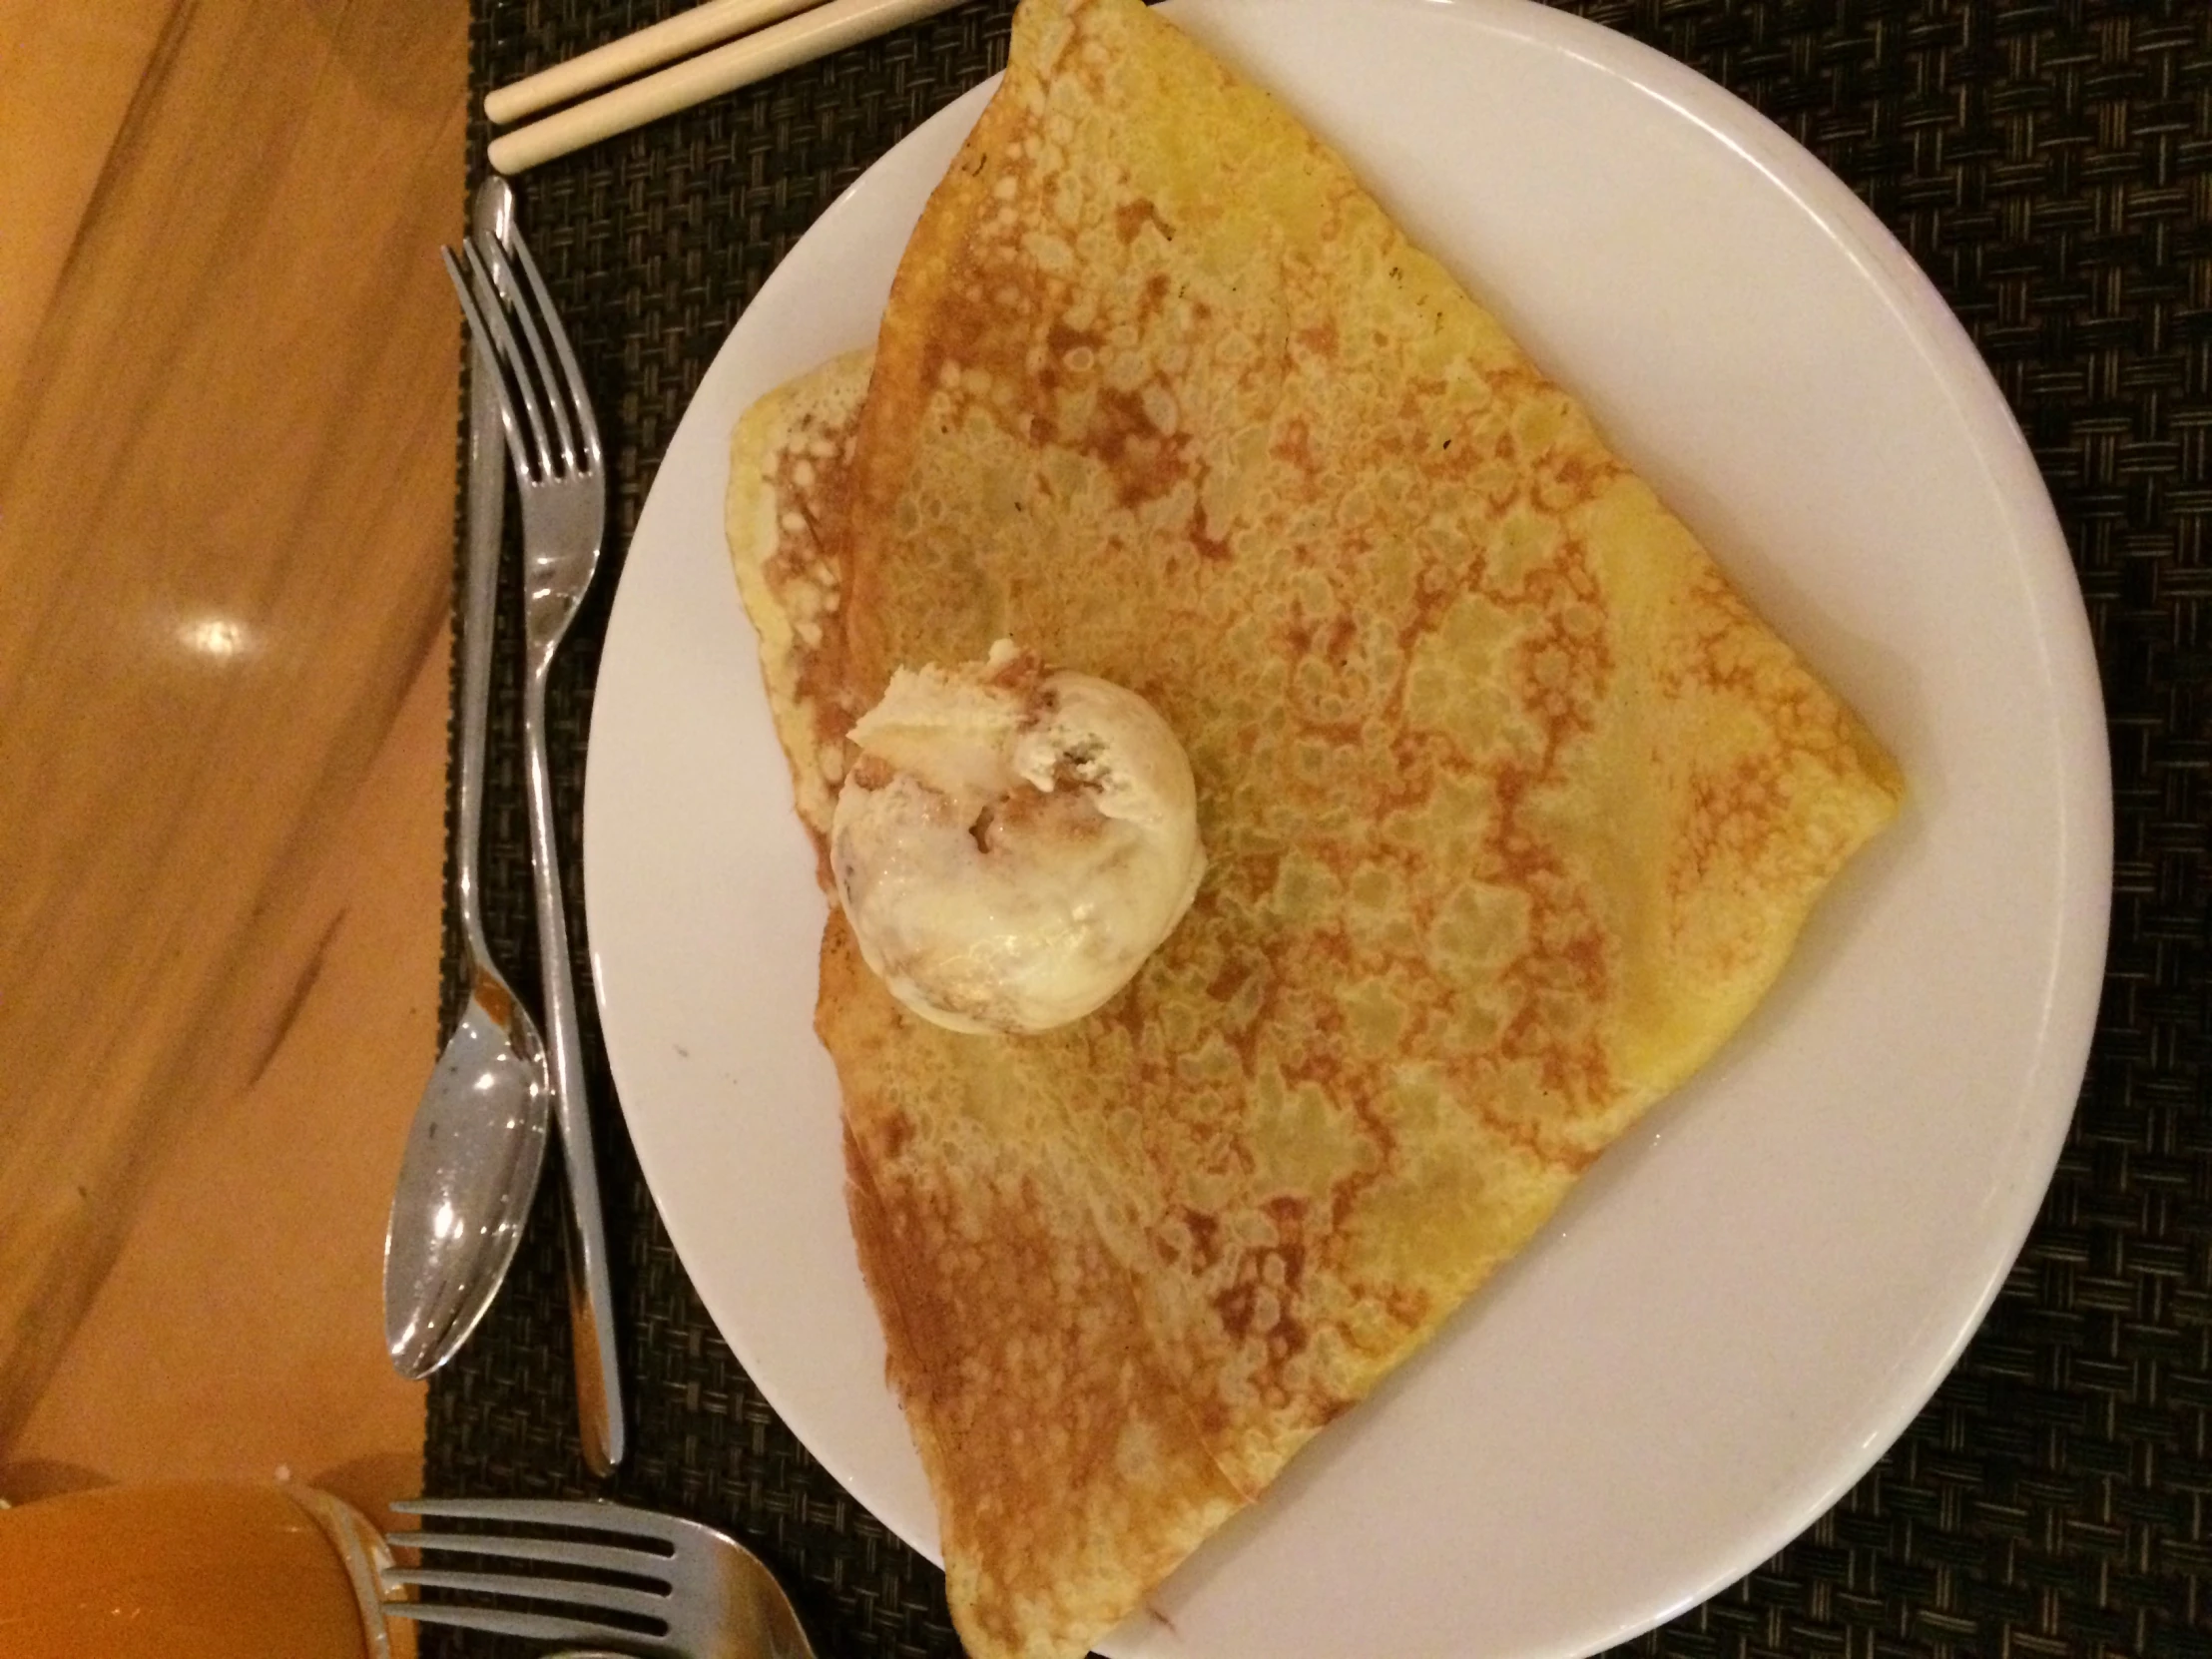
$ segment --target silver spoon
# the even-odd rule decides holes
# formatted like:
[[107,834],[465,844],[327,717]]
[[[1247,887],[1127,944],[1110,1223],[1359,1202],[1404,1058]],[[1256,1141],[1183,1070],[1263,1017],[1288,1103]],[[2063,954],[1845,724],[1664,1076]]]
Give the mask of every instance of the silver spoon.
[[[451,1359],[477,1325],[506,1274],[530,1209],[546,1148],[551,1101],[546,1052],[539,1030],[492,963],[482,926],[477,870],[493,626],[507,471],[495,377],[479,362],[471,378],[466,582],[463,613],[456,832],[456,895],[470,988],[469,1002],[424,1089],[403,1156],[388,1223],[384,1268],[386,1343],[395,1368],[410,1380],[424,1377]],[[475,231],[504,245],[512,239],[514,197],[506,182],[494,175],[478,190],[474,206]]]

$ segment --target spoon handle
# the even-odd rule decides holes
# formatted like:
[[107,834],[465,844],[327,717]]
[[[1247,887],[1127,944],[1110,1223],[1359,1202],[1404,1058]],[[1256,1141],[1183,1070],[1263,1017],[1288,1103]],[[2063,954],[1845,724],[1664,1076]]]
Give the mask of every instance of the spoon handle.
[[526,679],[524,718],[531,847],[540,948],[543,1000],[554,1115],[561,1137],[569,1188],[567,1251],[569,1293],[584,1453],[595,1473],[610,1473],[625,1450],[624,1418],[616,1357],[611,1286],[588,1098],[585,1088],[575,990],[571,970],[544,727],[546,655],[539,657]]
[[[496,374],[481,357],[472,353],[469,364],[470,398],[467,446],[466,550],[460,642],[459,728],[455,796],[456,910],[469,952],[476,962],[490,959],[482,925],[478,868],[484,781],[485,743],[507,475]],[[473,210],[474,230],[505,243],[513,221],[513,192],[503,179],[493,175],[477,190]]]

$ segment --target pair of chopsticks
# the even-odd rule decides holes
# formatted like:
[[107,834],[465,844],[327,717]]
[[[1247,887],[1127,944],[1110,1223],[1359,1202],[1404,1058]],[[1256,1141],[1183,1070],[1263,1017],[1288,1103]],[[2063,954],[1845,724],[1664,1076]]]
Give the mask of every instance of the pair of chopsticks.
[[487,119],[501,127],[560,104],[571,106],[495,139],[488,146],[488,160],[499,173],[510,175],[945,9],[956,0],[711,0],[485,96]]

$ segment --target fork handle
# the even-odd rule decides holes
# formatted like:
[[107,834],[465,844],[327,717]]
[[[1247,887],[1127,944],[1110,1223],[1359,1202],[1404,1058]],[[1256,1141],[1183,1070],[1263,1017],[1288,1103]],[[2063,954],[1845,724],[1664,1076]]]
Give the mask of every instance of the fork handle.
[[540,950],[546,1043],[549,1052],[553,1113],[561,1136],[569,1190],[566,1239],[569,1298],[584,1454],[595,1473],[609,1474],[625,1454],[625,1427],[615,1342],[611,1285],[588,1097],[585,1088],[575,990],[571,970],[545,734],[545,660],[533,664],[525,682],[524,718],[529,825]]

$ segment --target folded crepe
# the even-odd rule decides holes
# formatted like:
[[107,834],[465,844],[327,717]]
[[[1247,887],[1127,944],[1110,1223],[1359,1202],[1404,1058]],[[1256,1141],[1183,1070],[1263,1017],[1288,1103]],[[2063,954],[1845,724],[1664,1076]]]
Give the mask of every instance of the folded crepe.
[[1005,81],[929,203],[902,262],[875,350],[832,361],[757,404],[734,433],[729,535],[803,818],[822,835],[844,768],[844,732],[898,668],[978,660],[999,637],[1148,697],[1189,748],[1211,867],[1192,911],[1126,990],[1092,1017],[1036,1037],[959,1036],[908,1014],[867,971],[840,916],[825,933],[817,1023],[842,1083],[852,1227],[900,1396],[938,1506],[954,1620],[978,1659],[1080,1654],[1522,1247],[1598,1153],[1712,1054],[1771,985],[1822,888],[1899,807],[1899,775],[1860,723],[1743,604],[1692,535],[1606,446],[1586,415],[1284,109],[1134,0],[1022,0]]

